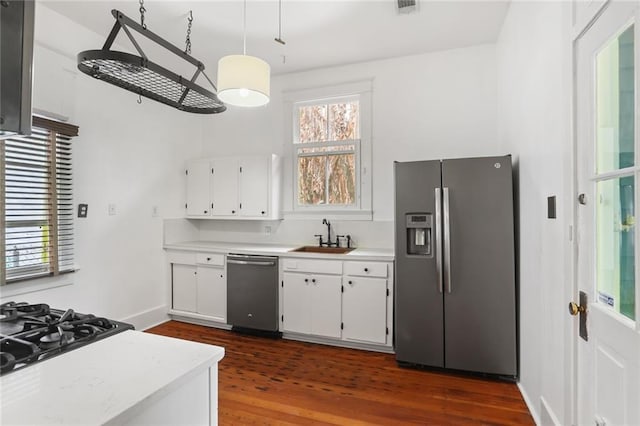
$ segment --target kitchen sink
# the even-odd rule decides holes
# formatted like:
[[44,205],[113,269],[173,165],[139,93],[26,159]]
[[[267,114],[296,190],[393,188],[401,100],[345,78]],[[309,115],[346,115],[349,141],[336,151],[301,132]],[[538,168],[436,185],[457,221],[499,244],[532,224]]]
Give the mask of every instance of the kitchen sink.
[[330,247],[308,246],[303,246],[289,251],[294,252],[319,253],[338,254],[344,254],[354,250],[354,248],[338,247]]

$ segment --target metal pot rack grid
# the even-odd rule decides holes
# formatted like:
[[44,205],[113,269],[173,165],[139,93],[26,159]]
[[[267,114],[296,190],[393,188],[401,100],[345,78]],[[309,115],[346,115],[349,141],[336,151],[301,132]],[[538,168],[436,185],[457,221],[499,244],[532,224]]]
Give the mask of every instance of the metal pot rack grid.
[[[209,91],[195,82],[201,74],[209,82],[215,91],[216,87],[204,72],[204,64],[131,19],[116,9],[111,12],[116,21],[101,50],[89,50],[81,52],[77,55],[78,69],[88,75],[137,94],[187,112],[206,114],[220,113],[226,110],[226,106],[219,100],[215,92]],[[187,79],[149,60],[131,33],[130,28],[195,66],[196,70],[191,79]],[[118,51],[110,50],[115,39],[122,28],[140,56]]]

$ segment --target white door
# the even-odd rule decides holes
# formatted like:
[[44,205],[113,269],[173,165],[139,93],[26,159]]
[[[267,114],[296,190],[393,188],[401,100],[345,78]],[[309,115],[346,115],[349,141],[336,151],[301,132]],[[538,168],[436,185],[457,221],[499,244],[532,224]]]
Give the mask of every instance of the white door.
[[311,280],[309,276],[301,274],[284,273],[283,278],[284,284],[282,289],[283,293],[283,330],[288,331],[307,334],[311,333],[311,313],[310,308],[311,298],[309,285]]
[[222,158],[213,160],[213,178],[211,188],[212,214],[216,216],[232,216],[238,214],[238,163],[237,159],[227,158]]
[[342,335],[343,339],[383,344],[386,343],[387,325],[386,311],[387,305],[387,280],[382,278],[344,277],[343,282],[344,291],[342,297],[342,321],[344,325]]
[[197,266],[197,313],[208,316],[217,321],[226,322],[226,305],[227,301],[226,294],[226,281],[223,268],[217,268],[202,266]]
[[311,277],[311,332],[316,335],[337,338],[341,338],[341,287],[342,277],[329,275],[315,275]]
[[248,157],[240,159],[240,202],[241,206],[240,213],[243,216],[258,217],[266,217],[268,213],[269,193],[269,178],[270,158],[264,157]]
[[187,195],[186,204],[187,202],[186,212],[187,216],[210,216],[210,177],[211,175],[210,164],[208,160],[194,160],[187,163]]
[[[597,20],[576,42],[576,136],[578,205],[577,210],[577,289],[586,296],[586,324],[587,340],[578,337],[576,345],[576,399],[577,423],[581,425],[640,425],[640,287],[636,283],[640,264],[639,243],[640,234],[635,225],[635,214],[639,192],[637,182],[640,177],[638,101],[639,39],[638,23],[640,2],[611,1]],[[579,330],[580,317],[585,318],[585,312],[578,313],[574,305],[575,329]],[[575,302],[579,302],[579,295],[575,294]]]
[[196,282],[196,266],[177,264],[172,264],[172,306],[174,310],[190,312],[196,312],[197,297]]

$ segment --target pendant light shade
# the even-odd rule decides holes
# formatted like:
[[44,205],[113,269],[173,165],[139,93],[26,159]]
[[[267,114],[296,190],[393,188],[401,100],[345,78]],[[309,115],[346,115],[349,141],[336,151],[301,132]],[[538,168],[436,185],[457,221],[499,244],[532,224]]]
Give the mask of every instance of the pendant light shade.
[[224,103],[237,106],[248,107],[253,107],[265,105],[269,102],[270,90],[270,67],[268,63],[256,57],[245,55],[229,55],[220,59],[218,63],[218,81],[217,79],[218,98]]

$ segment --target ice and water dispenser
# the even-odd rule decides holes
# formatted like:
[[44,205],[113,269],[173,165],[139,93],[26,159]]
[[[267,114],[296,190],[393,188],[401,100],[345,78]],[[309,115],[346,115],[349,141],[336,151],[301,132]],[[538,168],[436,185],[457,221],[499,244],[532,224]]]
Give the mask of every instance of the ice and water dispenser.
[[407,247],[407,254],[411,255],[432,256],[432,225],[433,221],[432,214],[428,213],[408,213],[406,217]]

